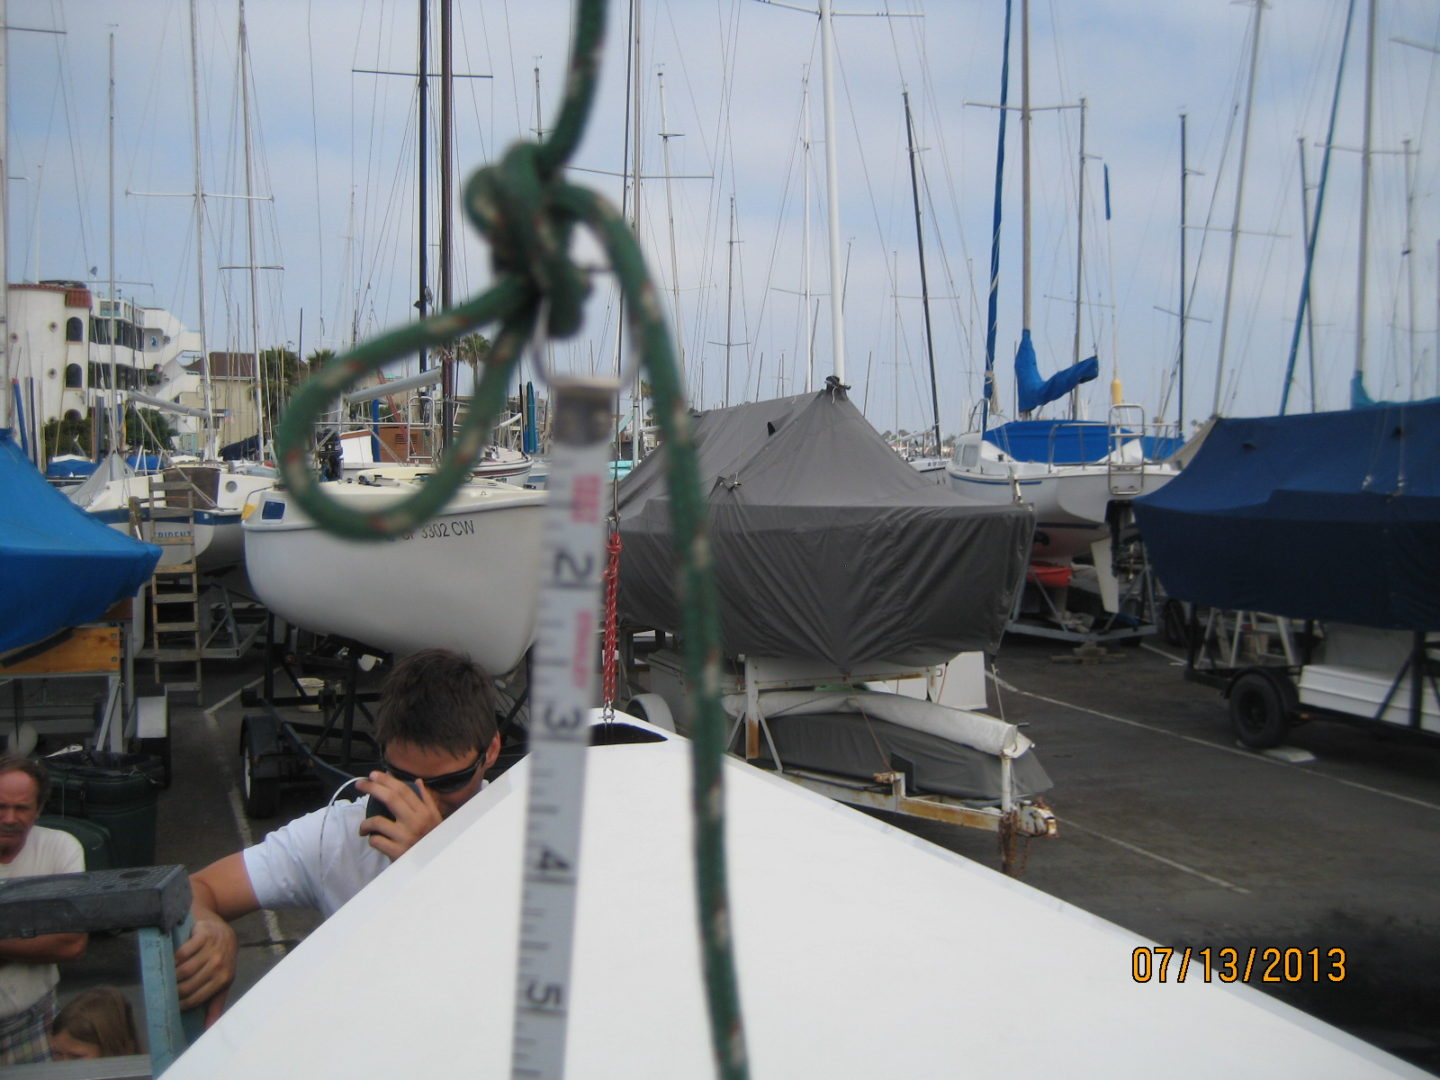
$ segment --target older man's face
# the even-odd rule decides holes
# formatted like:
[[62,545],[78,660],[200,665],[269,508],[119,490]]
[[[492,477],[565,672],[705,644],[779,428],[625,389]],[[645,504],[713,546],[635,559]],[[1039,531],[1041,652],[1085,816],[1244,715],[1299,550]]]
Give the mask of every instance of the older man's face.
[[0,774],[0,864],[9,864],[20,853],[40,813],[37,782],[27,773],[14,770]]

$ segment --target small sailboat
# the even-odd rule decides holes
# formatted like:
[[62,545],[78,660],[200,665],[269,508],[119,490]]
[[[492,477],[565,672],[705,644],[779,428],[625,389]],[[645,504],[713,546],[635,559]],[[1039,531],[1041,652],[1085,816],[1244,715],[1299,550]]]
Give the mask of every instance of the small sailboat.
[[[1028,202],[1023,212],[1022,271],[1022,332],[1014,363],[1019,420],[992,424],[996,407],[994,373],[1000,228],[1009,69],[1010,6],[1007,2],[994,208],[985,384],[979,427],[958,437],[947,471],[951,486],[964,494],[989,502],[1025,501],[1037,511],[1033,561],[1063,568],[1111,535],[1112,508],[1159,489],[1177,473],[1168,459],[1180,442],[1147,429],[1143,407],[1115,402],[1106,420],[1031,418],[1043,406],[1071,395],[1079,385],[1098,377],[1098,358],[1079,359],[1078,289],[1077,285],[1076,362],[1047,379],[1040,375],[1031,330],[1031,240]],[[1029,84],[1022,82],[1022,168],[1028,201],[1030,158]],[[1022,35],[1022,49],[1028,57],[1028,33]],[[1085,158],[1082,133],[1080,162]],[[1028,12],[1021,21],[1028,28]]]
[[[340,635],[389,652],[406,653],[429,647],[446,647],[469,655],[486,670],[497,675],[513,670],[521,660],[534,635],[541,523],[547,495],[509,484],[478,479],[463,485],[432,520],[391,541],[365,542],[342,539],[316,525],[285,490],[272,488],[257,495],[247,507],[243,527],[246,568],[256,595],[271,611],[295,626],[318,633]],[[384,474],[324,484],[325,493],[351,510],[376,512],[408,497],[429,471],[421,470],[410,480]]]

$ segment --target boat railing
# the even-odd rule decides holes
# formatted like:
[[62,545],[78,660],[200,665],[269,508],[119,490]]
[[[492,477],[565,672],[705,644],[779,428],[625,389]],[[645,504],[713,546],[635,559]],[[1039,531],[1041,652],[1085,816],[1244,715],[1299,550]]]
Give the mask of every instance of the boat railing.
[[1127,460],[1124,452],[1125,444],[1138,436],[1142,437],[1145,429],[1144,407],[1137,404],[1113,404],[1110,408],[1107,428],[1109,451],[1106,458],[1110,494],[1122,497],[1138,495],[1143,491],[1147,455],[1143,451],[1132,460]]

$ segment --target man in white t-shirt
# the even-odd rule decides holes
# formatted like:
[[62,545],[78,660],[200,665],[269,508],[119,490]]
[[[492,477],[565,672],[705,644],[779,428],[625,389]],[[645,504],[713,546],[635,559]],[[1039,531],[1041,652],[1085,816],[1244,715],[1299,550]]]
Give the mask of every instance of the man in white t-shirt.
[[[50,1061],[48,1032],[57,1010],[55,989],[60,977],[56,962],[76,959],[84,954],[89,939],[85,933],[62,933],[0,940],[0,1066]],[[16,755],[0,756],[0,879],[83,872],[85,868],[82,846],[68,833],[35,825],[49,792],[49,775],[42,763]]]
[[333,804],[293,821],[251,847],[221,859],[191,877],[195,928],[189,940],[176,951],[176,976],[182,1010],[205,1004],[207,1024],[218,1017],[234,975],[238,942],[229,921],[263,908],[313,908],[328,917],[483,787],[485,773],[499,756],[500,744],[490,680],[467,657],[435,648],[399,660],[384,682],[376,711],[375,734],[386,768],[356,782],[357,789],[382,801],[394,816],[368,815],[365,799]]

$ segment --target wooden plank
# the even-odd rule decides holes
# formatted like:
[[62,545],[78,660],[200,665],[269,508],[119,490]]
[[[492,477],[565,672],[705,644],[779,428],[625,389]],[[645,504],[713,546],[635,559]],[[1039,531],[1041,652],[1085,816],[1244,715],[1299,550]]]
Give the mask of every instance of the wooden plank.
[[0,664],[0,672],[6,675],[70,674],[86,672],[107,673],[119,671],[121,656],[120,631],[117,627],[92,627],[76,627],[69,636],[44,651],[12,664]]

